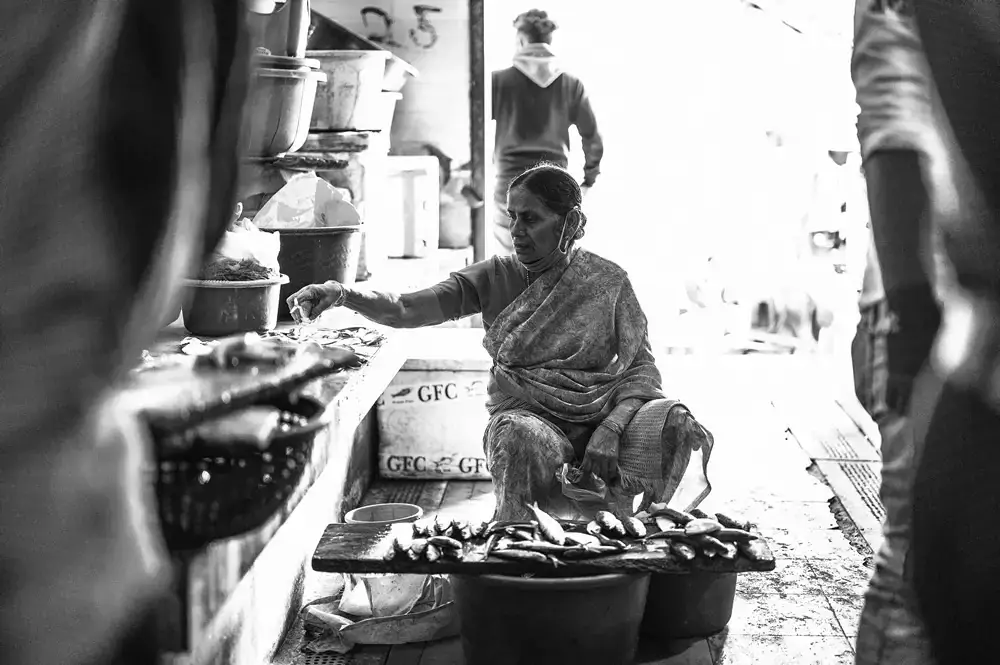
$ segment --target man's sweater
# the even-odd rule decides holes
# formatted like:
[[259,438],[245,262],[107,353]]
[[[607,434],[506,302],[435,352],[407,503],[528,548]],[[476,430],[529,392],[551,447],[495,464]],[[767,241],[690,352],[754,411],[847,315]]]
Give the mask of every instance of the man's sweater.
[[499,177],[511,178],[542,160],[567,167],[570,148],[569,127],[576,126],[581,136],[585,158],[583,185],[593,185],[600,171],[600,163],[603,156],[603,144],[585,88],[579,79],[562,71],[557,60],[545,44],[534,44],[520,50],[512,67],[492,73],[492,118],[497,122],[494,159]]

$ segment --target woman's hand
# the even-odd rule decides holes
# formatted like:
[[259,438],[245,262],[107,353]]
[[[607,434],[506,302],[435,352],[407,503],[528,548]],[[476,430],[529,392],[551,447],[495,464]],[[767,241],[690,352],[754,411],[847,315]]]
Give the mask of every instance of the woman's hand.
[[333,305],[342,294],[343,286],[336,282],[330,281],[323,284],[313,284],[305,287],[289,297],[286,301],[292,316],[297,323],[314,319]]
[[616,432],[607,427],[598,426],[592,435],[587,445],[583,461],[580,468],[583,473],[592,473],[604,480],[608,483],[618,475],[618,456],[620,439]]

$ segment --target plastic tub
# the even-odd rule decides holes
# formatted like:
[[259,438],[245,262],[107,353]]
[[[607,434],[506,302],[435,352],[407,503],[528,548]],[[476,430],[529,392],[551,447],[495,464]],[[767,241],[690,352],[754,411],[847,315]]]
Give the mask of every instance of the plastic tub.
[[378,97],[377,124],[376,130],[382,132],[388,133],[391,129],[397,103],[402,99],[402,93],[382,91]]
[[382,85],[387,60],[391,55],[386,51],[333,50],[329,51],[308,51],[306,56],[320,61],[320,70],[328,76],[329,83],[317,95],[312,115],[311,129],[322,131],[375,131],[382,115],[380,114]]
[[721,631],[729,622],[732,616],[737,584],[737,573],[719,573],[698,572],[687,574],[669,574],[653,575],[650,582],[642,631],[644,635],[664,640],[707,637]]
[[348,524],[385,524],[414,522],[423,516],[423,510],[419,506],[405,503],[386,503],[360,507],[347,513],[344,518],[344,522]]
[[243,137],[243,149],[249,157],[275,157],[300,149],[308,137],[309,125],[317,95],[318,84],[328,81],[325,74],[312,70],[276,68],[260,68],[251,73],[252,79],[246,106],[247,111]]
[[628,665],[634,661],[649,582],[649,574],[613,574],[579,578],[527,578],[491,575],[451,577],[461,621],[461,642],[467,665],[533,665],[539,663],[573,663],[577,665]]
[[272,280],[230,281],[185,280],[186,293],[182,309],[184,327],[195,336],[220,337],[247,332],[261,332],[274,329],[277,324],[281,287],[288,282],[288,277],[284,274]]
[[407,62],[397,57],[393,57],[388,61],[383,80],[382,88],[384,91],[397,92],[401,91],[410,78],[414,78],[418,76],[418,71],[411,65]]
[[332,280],[346,284],[353,284],[356,280],[362,236],[361,225],[339,227],[300,229],[265,229],[279,232],[280,246],[278,261],[283,273],[288,276],[288,283],[281,288],[278,316],[283,320],[289,320],[291,316],[286,301],[289,296],[308,285]]

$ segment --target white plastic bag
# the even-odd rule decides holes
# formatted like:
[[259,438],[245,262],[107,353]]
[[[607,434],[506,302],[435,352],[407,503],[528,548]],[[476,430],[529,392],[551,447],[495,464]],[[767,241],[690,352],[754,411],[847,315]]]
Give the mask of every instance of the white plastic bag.
[[[347,653],[356,645],[392,645],[425,642],[456,636],[458,632],[458,619],[449,580],[444,576],[399,575],[359,576],[343,575],[344,587],[340,593],[313,601],[302,609],[304,627],[303,650],[308,653]],[[348,612],[349,609],[366,613],[361,615]]]
[[255,225],[263,229],[293,229],[318,228],[359,225],[362,221],[357,210],[339,190],[312,173],[304,173],[291,178],[258,212],[253,221]]
[[279,271],[278,257],[280,250],[280,241],[279,234],[262,231],[247,218],[232,223],[214,253],[224,258],[236,260],[253,259],[264,267]]

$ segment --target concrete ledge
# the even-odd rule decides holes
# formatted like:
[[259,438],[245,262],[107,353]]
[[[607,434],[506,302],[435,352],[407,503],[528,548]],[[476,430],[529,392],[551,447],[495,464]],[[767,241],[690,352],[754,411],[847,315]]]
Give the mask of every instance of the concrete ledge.
[[306,387],[305,392],[328,404],[333,413],[330,426],[317,437],[310,476],[296,495],[289,501],[287,509],[258,531],[236,538],[213,543],[202,551],[175,559],[181,616],[172,621],[182,632],[174,638],[175,661],[200,665],[204,663],[242,665],[269,662],[300,608],[303,575],[310,557],[327,524],[341,520],[342,514],[360,501],[374,472],[374,460],[377,447],[373,414],[374,404],[405,361],[405,345],[392,335],[365,367],[318,380]]

